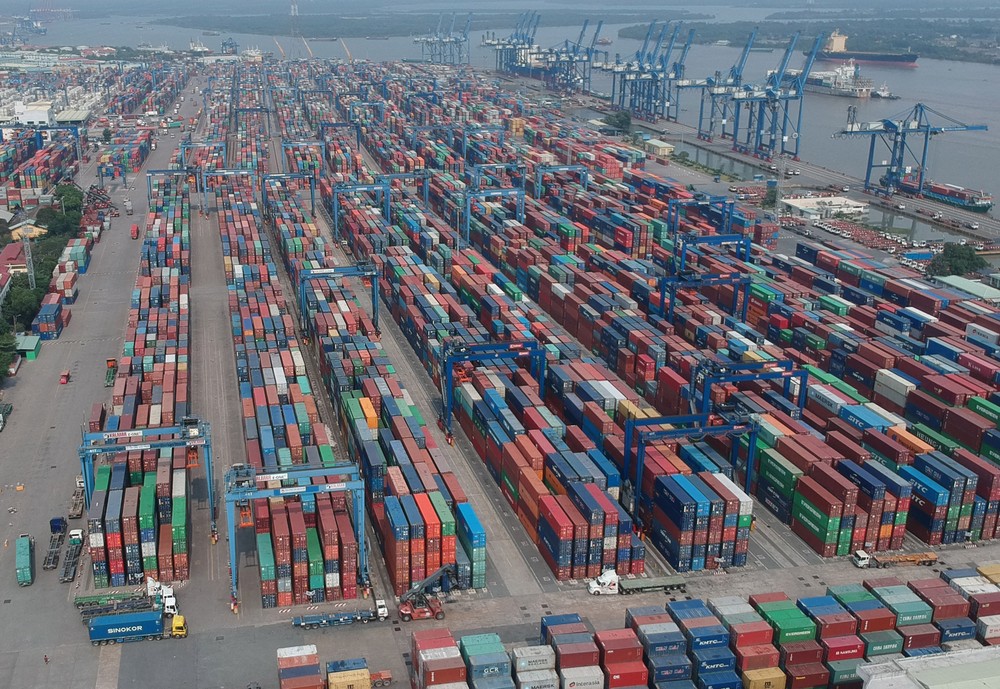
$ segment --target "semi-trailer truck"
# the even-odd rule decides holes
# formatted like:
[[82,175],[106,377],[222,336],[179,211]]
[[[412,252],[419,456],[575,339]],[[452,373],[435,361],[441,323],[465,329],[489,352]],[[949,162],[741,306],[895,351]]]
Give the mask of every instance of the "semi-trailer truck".
[[89,637],[93,646],[165,638],[185,638],[189,634],[184,615],[175,615],[167,620],[160,610],[146,611],[107,615],[90,618],[87,622]]
[[640,593],[658,591],[670,592],[675,591],[686,592],[686,580],[681,576],[643,577],[631,579],[621,577],[612,569],[608,569],[595,579],[589,582],[588,588],[590,595],[609,595],[618,594],[629,595],[635,593]]
[[907,554],[900,554],[892,555],[876,553],[871,554],[863,550],[857,550],[852,556],[852,563],[859,568],[887,568],[897,566],[931,566],[938,562],[938,555],[933,552],[926,552]]

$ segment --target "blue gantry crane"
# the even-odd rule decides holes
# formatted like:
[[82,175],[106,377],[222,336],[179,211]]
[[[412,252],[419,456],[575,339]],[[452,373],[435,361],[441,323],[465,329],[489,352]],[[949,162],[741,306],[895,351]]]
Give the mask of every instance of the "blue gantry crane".
[[[934,136],[945,132],[988,131],[985,124],[968,125],[942,114],[920,102],[910,110],[894,117],[870,122],[856,122],[856,109],[849,109],[848,123],[837,135],[842,137],[849,136],[866,136],[870,138],[870,143],[865,178],[865,190],[890,197],[905,185],[906,191],[919,195],[924,191],[930,139]],[[876,161],[876,148],[880,140],[891,154],[888,160]],[[880,168],[885,170],[876,180],[872,178]],[[911,146],[910,138],[917,138],[917,148]],[[940,119],[936,122],[932,121],[931,115]]]
[[470,230],[473,200],[484,201],[497,198],[504,199],[513,197],[516,202],[515,216],[518,221],[523,223],[525,218],[525,188],[488,188],[477,191],[465,190],[464,195],[464,210],[461,218],[460,233],[460,239],[464,240],[466,247],[470,242]]
[[466,167],[466,174],[471,183],[472,191],[479,191],[483,189],[482,182],[484,178],[496,184],[496,187],[502,187],[501,181],[498,175],[504,172],[509,173],[514,184],[523,189],[525,184],[525,165],[521,163],[484,163],[480,164],[472,164]]
[[[296,465],[273,470],[265,468],[260,471],[248,464],[233,464],[225,474],[225,503],[228,529],[231,606],[236,613],[238,604],[239,565],[236,533],[238,529],[254,527],[252,501],[256,499],[279,498],[300,495],[312,495],[328,493],[348,493],[355,538],[358,546],[358,571],[353,573],[341,572],[341,576],[356,575],[359,584],[366,587],[369,581],[367,541],[365,535],[365,503],[364,486],[356,464],[345,463],[327,467]],[[313,483],[314,478],[321,478],[325,483]]]
[[685,81],[686,62],[695,34],[695,29],[691,28],[688,33],[679,57],[667,70],[664,77],[666,83],[665,100],[662,104],[662,116],[671,121],[678,121],[680,110],[680,92],[686,88]]
[[525,357],[530,357],[530,371],[535,380],[544,381],[546,365],[546,351],[537,341],[531,340],[494,344],[468,344],[460,340],[448,339],[443,344],[441,358],[442,414],[439,424],[450,435],[452,431],[451,419],[454,406],[454,365],[463,362],[486,362],[494,360],[515,360]]
[[[639,505],[646,448],[648,444],[665,440],[684,440],[694,442],[706,437],[728,436],[734,438],[729,461],[735,469],[738,463],[739,443],[734,440],[748,434],[750,460],[747,465],[752,468],[759,424],[753,418],[742,418],[729,421],[714,418],[705,413],[642,419],[626,419],[624,431],[624,454],[622,502],[629,507],[638,528],[643,526]],[[747,472],[745,484],[747,495],[751,494],[750,485],[753,477],[752,470]],[[633,445],[635,452],[634,472],[632,463]]]
[[347,266],[306,270],[300,272],[298,280],[300,326],[308,333],[308,323],[306,319],[307,305],[306,287],[310,280],[326,277],[342,278],[355,277],[370,280],[371,284],[372,316],[372,323],[378,330],[379,326],[379,312],[380,308],[378,274],[374,264],[362,262],[352,266]]
[[[733,95],[733,150],[769,161],[776,155],[787,155],[797,160],[799,155],[800,133],[802,122],[804,84],[824,40],[824,34],[817,35],[812,48],[807,55],[803,68],[797,73],[789,74],[788,66],[799,37],[798,32],[792,37],[777,69],[769,75],[763,86],[746,85]],[[741,125],[745,122],[746,127],[741,130]]]
[[543,181],[546,174],[552,174],[564,172],[576,173],[579,177],[581,185],[586,189],[589,185],[590,171],[586,166],[578,164],[572,164],[570,165],[536,165],[534,168],[534,197],[539,200],[542,196],[543,190]]
[[537,12],[527,12],[519,15],[515,26],[510,35],[506,37],[499,37],[493,32],[484,33],[482,45],[488,47],[493,47],[495,54],[495,65],[496,71],[508,74],[517,74],[522,66],[528,64],[529,60],[528,56],[534,46],[535,36],[542,16]]
[[738,60],[724,77],[720,71],[704,80],[699,111],[698,138],[708,142],[713,140],[718,128],[723,139],[733,134],[727,129],[732,117],[733,95],[742,86],[742,75],[757,35],[757,31],[755,27],[751,32]]

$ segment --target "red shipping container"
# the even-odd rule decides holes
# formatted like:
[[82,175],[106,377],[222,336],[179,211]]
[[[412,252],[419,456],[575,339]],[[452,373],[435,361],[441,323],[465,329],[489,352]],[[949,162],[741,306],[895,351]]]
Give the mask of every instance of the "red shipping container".
[[427,659],[422,665],[421,674],[422,686],[426,687],[434,685],[465,681],[467,676],[466,666],[460,655],[456,657]]
[[600,651],[600,659],[603,666],[637,661],[641,662],[643,654],[643,646],[632,629],[617,629],[597,633],[594,637]]
[[828,669],[818,662],[816,663],[785,665],[785,672],[788,679],[788,683],[786,689],[811,689],[819,687],[825,687],[828,685],[830,673]]
[[749,598],[749,603],[757,609],[760,605],[764,603],[784,601],[790,600],[786,593],[780,592],[766,592],[768,593],[752,594]]
[[765,621],[734,624],[730,628],[730,646],[734,649],[746,646],[754,646],[766,644],[770,644],[773,638],[773,628]]
[[820,616],[815,619],[818,629],[820,639],[832,638],[850,636],[855,634],[857,629],[857,621],[850,613],[840,613]]
[[853,635],[825,639],[821,642],[824,648],[824,662],[833,662],[843,660],[848,660],[863,657],[865,646],[861,639]]
[[736,648],[734,652],[737,658],[737,666],[741,672],[758,669],[777,667],[780,660],[780,654],[777,648],[769,644],[763,644]]
[[922,624],[918,625],[910,625],[899,627],[896,631],[904,638],[903,649],[909,649],[924,648],[932,646],[936,646],[940,644],[941,631],[936,627],[931,624]]
[[854,617],[858,620],[858,634],[865,634],[873,632],[894,630],[897,615],[885,607],[853,612]]
[[645,687],[648,683],[648,670],[644,663],[640,661],[617,663],[603,667],[606,681],[606,689],[617,689],[621,687]]
[[820,644],[814,641],[804,641],[781,645],[780,648],[781,662],[782,666],[817,663],[822,662],[823,656],[823,649]]
[[596,644],[591,642],[587,643],[581,643],[559,644],[555,646],[558,666],[559,668],[594,666],[599,665],[599,652]]

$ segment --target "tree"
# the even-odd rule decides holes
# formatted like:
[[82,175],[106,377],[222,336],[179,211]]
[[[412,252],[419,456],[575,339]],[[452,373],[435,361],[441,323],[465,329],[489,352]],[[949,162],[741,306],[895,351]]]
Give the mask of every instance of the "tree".
[[927,268],[927,274],[932,275],[948,276],[953,275],[964,275],[982,270],[989,265],[985,259],[977,254],[974,248],[970,246],[951,243],[946,243],[942,252],[933,258]]
[[54,197],[62,202],[61,207],[64,212],[69,213],[73,211],[82,211],[84,196],[80,189],[72,185],[58,185],[54,192]]
[[102,133],[102,139],[105,144],[110,144],[111,140],[113,134],[111,128],[105,128]]
[[623,132],[628,132],[631,128],[631,114],[626,111],[619,111],[605,116],[602,121],[614,128]]
[[777,187],[769,187],[766,191],[763,199],[761,205],[762,208],[774,208],[777,201]]

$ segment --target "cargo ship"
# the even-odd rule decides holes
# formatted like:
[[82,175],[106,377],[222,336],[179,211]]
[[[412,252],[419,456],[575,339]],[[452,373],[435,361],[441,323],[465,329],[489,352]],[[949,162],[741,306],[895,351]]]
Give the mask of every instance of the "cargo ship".
[[613,45],[613,40],[609,38],[605,37],[601,37],[596,41],[596,45],[604,46]]
[[804,91],[830,95],[855,98],[869,98],[872,94],[874,84],[871,79],[861,77],[860,66],[852,59],[830,71],[822,71],[812,72],[807,76]]
[[992,209],[993,203],[991,195],[985,191],[968,189],[960,186],[929,181],[924,184],[923,191],[919,191],[919,177],[913,176],[905,177],[900,185],[901,190],[913,194],[920,194],[924,197],[974,212],[985,213]]
[[846,46],[847,36],[835,29],[828,39],[823,49],[818,52],[816,59],[830,61],[842,61],[850,59],[865,63],[873,63],[915,67],[919,55],[913,52],[899,53],[884,53],[848,50]]

